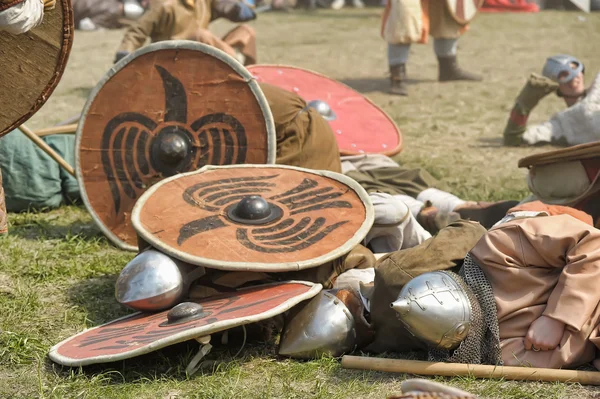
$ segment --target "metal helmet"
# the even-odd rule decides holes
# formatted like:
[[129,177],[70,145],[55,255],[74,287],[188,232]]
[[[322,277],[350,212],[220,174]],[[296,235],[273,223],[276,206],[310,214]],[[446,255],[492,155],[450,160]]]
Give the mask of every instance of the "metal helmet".
[[[574,79],[580,72],[584,72],[585,68],[582,62],[573,56],[561,54],[563,55],[557,55],[547,58],[547,59],[542,71],[542,75],[558,83],[567,83]],[[562,72],[566,72],[569,74],[562,78],[558,78]],[[576,68],[574,70],[571,64],[575,64]]]
[[448,350],[456,348],[467,336],[471,325],[472,315],[472,307],[468,296],[459,283],[447,272],[440,271],[423,274],[409,281],[402,289],[397,300],[390,305],[397,313],[400,320],[414,336],[434,347]]
[[327,102],[320,100],[313,100],[308,103],[308,107],[313,108],[326,120],[331,121],[335,120],[337,117],[335,113]]
[[118,302],[136,310],[145,311],[157,311],[172,307],[180,300],[184,290],[184,282],[182,274],[177,264],[168,256],[155,250],[148,250],[138,255],[126,265],[117,279],[115,296]]
[[296,313],[290,314],[292,320],[288,320],[282,334],[278,354],[299,359],[311,359],[325,355],[338,356],[353,349],[356,345],[357,337],[354,318],[347,306],[329,290],[323,290]]
[[145,10],[140,3],[136,0],[124,0],[123,9],[124,17],[131,20],[136,20],[144,14]]

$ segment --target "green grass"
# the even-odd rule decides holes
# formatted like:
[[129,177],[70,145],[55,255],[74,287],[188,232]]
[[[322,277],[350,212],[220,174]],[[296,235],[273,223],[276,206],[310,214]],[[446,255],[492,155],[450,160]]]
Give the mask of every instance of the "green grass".
[[[114,284],[118,273],[134,255],[114,248],[94,225],[84,208],[70,206],[44,213],[9,214],[10,236],[0,238],[0,398],[345,398],[381,398],[398,391],[405,375],[342,369],[337,359],[325,358],[308,362],[286,361],[275,356],[276,341],[248,343],[238,358],[232,358],[239,348],[239,338],[226,347],[214,338],[215,347],[207,359],[220,362],[190,377],[184,369],[199,348],[194,342],[181,344],[141,357],[115,363],[81,368],[59,367],[46,357],[51,346],[87,327],[95,326],[129,313],[114,300]],[[408,67],[410,96],[405,98],[389,96],[384,42],[378,37],[380,8],[317,13],[263,14],[253,24],[258,33],[260,62],[283,63],[309,68],[345,82],[365,94],[392,116],[404,134],[404,150],[396,159],[408,167],[424,167],[440,181],[438,186],[467,199],[490,200],[526,197],[525,171],[516,168],[518,158],[551,148],[502,148],[500,136],[514,99],[529,72],[539,72],[545,58],[552,53],[569,52],[585,61],[588,81],[599,71],[600,14],[589,14],[581,21],[578,13],[548,12],[537,14],[481,14],[460,42],[459,59],[464,68],[484,73],[484,83],[457,82],[441,84],[436,81],[437,67],[431,44],[413,47]],[[48,127],[81,111],[90,90],[111,65],[122,31],[77,32],[68,68],[55,93],[29,123],[33,129]],[[470,378],[435,379],[470,391],[486,398],[513,399],[530,398],[600,398],[600,389],[572,384],[489,381]],[[550,97],[542,102],[531,119],[538,122],[563,106],[558,98]],[[231,25],[217,21],[214,30],[223,34]]]

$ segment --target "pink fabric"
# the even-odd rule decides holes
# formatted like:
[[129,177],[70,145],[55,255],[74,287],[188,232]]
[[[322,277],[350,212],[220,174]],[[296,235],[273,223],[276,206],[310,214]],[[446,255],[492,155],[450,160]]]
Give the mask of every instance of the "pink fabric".
[[539,12],[539,6],[534,3],[529,3],[525,0],[485,0],[484,4],[479,11],[484,12]]
[[268,83],[295,93],[302,97],[307,103],[316,99],[326,101],[338,117],[329,123],[336,137],[340,151],[343,155],[371,153],[382,153],[390,155],[400,152],[402,140],[400,132],[390,118],[379,108],[359,93],[341,83],[310,71],[295,67],[271,65],[253,65],[248,67],[249,71],[254,75],[258,82]]

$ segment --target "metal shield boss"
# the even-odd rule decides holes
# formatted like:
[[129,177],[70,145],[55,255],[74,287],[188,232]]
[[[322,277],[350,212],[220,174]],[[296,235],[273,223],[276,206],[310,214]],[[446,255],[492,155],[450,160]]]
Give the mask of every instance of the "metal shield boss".
[[475,16],[483,4],[485,0],[446,0],[447,9],[454,20],[460,24],[466,24],[470,22]]
[[57,0],[55,8],[44,12],[43,22],[38,26],[27,32],[18,35],[14,35],[4,31],[0,33],[0,88],[0,137],[13,130],[25,122],[38,111],[50,96],[60,80],[65,69],[72,45],[74,33],[73,13],[70,0]]
[[402,289],[397,300],[390,305],[397,313],[400,320],[414,336],[422,340],[431,346],[443,349],[454,349],[466,338],[471,324],[472,312],[471,304],[467,295],[459,284],[446,272],[438,271],[423,274],[410,280]]
[[353,180],[341,174],[325,171],[317,171],[281,165],[233,165],[220,167],[207,166],[198,171],[174,176],[157,183],[141,196],[132,212],[132,223],[140,238],[161,252],[190,264],[223,270],[273,272],[295,271],[320,266],[349,252],[365,237],[373,222],[374,214],[370,200],[365,190]]
[[339,356],[354,349],[357,343],[357,334],[354,317],[344,302],[335,296],[335,292],[331,290],[324,290],[309,301],[296,313],[294,313],[282,332],[278,354],[294,358],[305,359],[317,358],[324,355]]
[[147,250],[138,255],[124,267],[117,280],[115,295],[118,302],[135,309],[145,311],[154,311],[166,309],[176,304],[184,292],[184,282],[182,274],[176,263],[169,257],[155,250]]
[[335,135],[341,155],[359,155],[369,153],[380,153],[391,156],[399,153],[402,149],[402,134],[391,118],[381,109],[367,98],[344,84],[312,71],[295,67],[280,65],[252,65],[247,67],[259,83],[267,83],[297,94],[306,102],[308,107],[316,109],[328,123]]
[[85,205],[100,228],[114,244],[124,249],[133,250],[137,248],[136,235],[130,223],[131,210],[137,200],[147,188],[164,178],[179,173],[197,170],[205,165],[254,164],[274,163],[275,157],[275,130],[268,104],[257,84],[239,63],[226,54],[212,47],[190,41],[167,41],[153,44],[140,49],[116,64],[96,86],[85,105],[76,138],[76,172]]

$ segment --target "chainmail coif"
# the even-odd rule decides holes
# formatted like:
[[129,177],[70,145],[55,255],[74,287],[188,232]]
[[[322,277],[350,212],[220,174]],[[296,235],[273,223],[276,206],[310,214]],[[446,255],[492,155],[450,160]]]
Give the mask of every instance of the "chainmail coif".
[[502,365],[502,362],[496,304],[492,288],[484,273],[468,253],[458,275],[450,272],[445,272],[463,288],[469,298],[472,309],[472,317],[470,329],[466,338],[456,349],[450,351],[434,348],[430,348],[428,356],[430,361],[435,361],[476,364]]

